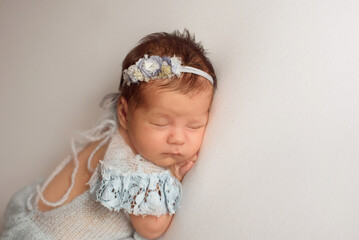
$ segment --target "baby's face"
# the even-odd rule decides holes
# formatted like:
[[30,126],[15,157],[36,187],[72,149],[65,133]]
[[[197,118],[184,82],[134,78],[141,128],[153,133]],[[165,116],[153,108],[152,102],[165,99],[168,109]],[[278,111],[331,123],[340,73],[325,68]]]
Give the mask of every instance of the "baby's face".
[[198,152],[201,146],[208,120],[210,107],[212,96],[212,90],[210,89],[196,94],[192,97],[176,92],[157,91],[146,98],[146,106],[140,107],[128,112],[127,132],[133,146],[141,156],[159,166],[165,167],[192,159]]

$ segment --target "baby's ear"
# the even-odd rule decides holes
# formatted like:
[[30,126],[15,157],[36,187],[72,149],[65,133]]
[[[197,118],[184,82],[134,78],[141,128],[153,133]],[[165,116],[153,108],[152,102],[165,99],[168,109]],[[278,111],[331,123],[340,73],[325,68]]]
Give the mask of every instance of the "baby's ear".
[[117,114],[120,126],[125,129],[127,130],[127,118],[128,108],[128,104],[126,100],[123,96],[121,96],[117,105]]

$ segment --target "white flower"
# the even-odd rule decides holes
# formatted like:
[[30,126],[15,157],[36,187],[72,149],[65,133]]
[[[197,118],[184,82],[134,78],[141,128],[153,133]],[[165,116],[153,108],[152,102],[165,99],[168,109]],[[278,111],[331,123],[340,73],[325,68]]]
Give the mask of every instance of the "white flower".
[[139,81],[143,81],[144,79],[144,77],[140,70],[137,68],[136,68],[133,74],[134,78],[135,78]]
[[135,79],[133,79],[133,74],[136,68],[136,66],[135,65],[131,65],[129,68],[123,71],[124,79],[126,81],[129,83],[130,82],[137,82],[137,80]]
[[137,69],[138,68],[134,65],[132,65],[127,69],[126,73],[126,75],[127,73],[131,80],[131,82],[135,83],[139,81],[139,80],[134,74]]
[[182,62],[181,62],[180,58],[179,58],[175,56],[169,59],[171,59],[172,72],[178,76],[182,73],[181,72],[180,70]]

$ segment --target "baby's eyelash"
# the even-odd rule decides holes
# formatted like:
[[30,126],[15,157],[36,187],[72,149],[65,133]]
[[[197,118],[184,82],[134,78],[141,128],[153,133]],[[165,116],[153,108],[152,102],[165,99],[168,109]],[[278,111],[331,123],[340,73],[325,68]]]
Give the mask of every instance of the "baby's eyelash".
[[202,125],[198,125],[200,126],[189,126],[189,128],[194,129],[199,129],[205,127]]
[[154,123],[150,123],[155,126],[162,127],[169,125],[167,124],[162,124]]

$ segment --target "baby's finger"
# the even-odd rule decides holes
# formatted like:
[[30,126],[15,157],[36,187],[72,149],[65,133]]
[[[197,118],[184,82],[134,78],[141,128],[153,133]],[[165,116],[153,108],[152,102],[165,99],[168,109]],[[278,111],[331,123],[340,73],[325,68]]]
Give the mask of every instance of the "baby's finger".
[[179,169],[179,172],[182,176],[186,175],[188,171],[192,168],[194,164],[193,161],[190,161],[188,162]]

